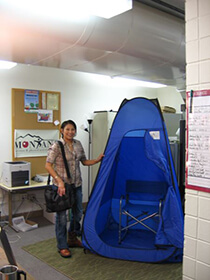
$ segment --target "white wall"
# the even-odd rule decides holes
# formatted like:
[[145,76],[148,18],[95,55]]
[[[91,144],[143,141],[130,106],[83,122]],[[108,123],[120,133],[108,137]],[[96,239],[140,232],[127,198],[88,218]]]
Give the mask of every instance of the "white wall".
[[181,113],[181,108],[180,104],[184,104],[184,101],[179,91],[177,91],[177,89],[173,87],[167,87],[163,88],[157,89],[157,97],[159,101],[161,107],[162,106],[166,106],[173,107],[175,110],[176,108],[176,113]]
[[[79,127],[84,123],[87,114],[100,110],[117,110],[124,98],[130,99],[134,97],[141,96],[149,98],[160,98],[162,106],[180,107],[182,100],[176,91],[172,92],[170,87],[168,91],[165,87],[163,95],[160,90],[146,88],[126,86],[121,86],[114,84],[112,80],[98,75],[70,71],[44,67],[22,65],[20,64],[10,70],[0,70],[0,117],[1,121],[0,128],[0,145],[1,149],[0,166],[1,173],[3,162],[12,160],[11,125],[11,89],[16,88],[59,91],[61,92],[61,120],[72,119],[77,123],[78,129],[77,137],[82,143],[88,155],[88,133]],[[84,194],[83,201],[87,201],[87,174],[88,172],[87,167],[82,166],[83,180],[83,189]],[[4,212],[7,213],[7,208],[4,206]],[[162,98],[166,93],[167,99]],[[170,98],[173,100],[171,105]]]
[[[185,243],[183,265],[183,280],[210,280],[210,193],[203,192],[194,190],[186,189],[185,200],[186,198],[185,209]],[[210,27],[210,0],[186,0],[186,37],[187,79],[187,91],[194,90],[199,90],[210,89]]]

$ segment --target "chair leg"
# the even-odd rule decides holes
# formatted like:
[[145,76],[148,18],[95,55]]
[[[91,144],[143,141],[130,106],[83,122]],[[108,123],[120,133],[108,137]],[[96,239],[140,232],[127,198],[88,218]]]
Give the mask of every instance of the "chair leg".
[[148,226],[144,223],[142,222],[150,218],[157,216],[158,213],[156,212],[140,220],[139,220],[134,216],[129,213],[130,212],[125,211],[126,216],[127,215],[136,221],[137,222],[132,225],[128,226],[127,228],[134,225],[135,224],[138,223],[142,225],[146,228],[150,230],[151,231],[156,234],[156,231],[150,227]]

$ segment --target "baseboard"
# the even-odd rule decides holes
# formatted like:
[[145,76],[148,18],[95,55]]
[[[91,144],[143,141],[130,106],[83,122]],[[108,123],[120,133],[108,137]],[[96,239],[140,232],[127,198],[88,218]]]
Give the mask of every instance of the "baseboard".
[[[13,217],[24,216],[25,220],[26,218],[29,219],[35,217],[41,217],[45,216],[44,212],[46,211],[41,210],[38,210],[30,212],[30,214],[27,213],[29,212],[25,212],[14,214]],[[8,215],[6,216],[1,216],[0,218],[2,221],[7,220],[8,220]],[[87,202],[85,202],[81,205],[83,205],[84,213],[87,205]],[[50,221],[52,222],[51,219]],[[53,222],[54,224],[54,221]]]
[[[12,216],[14,217],[12,218],[20,216],[24,216],[25,220],[26,218],[29,219],[35,217],[42,217],[43,215],[43,210],[38,210],[30,212],[30,214],[27,213],[29,212],[18,213]],[[3,221],[4,220],[8,220],[8,216],[1,216],[1,220]]]

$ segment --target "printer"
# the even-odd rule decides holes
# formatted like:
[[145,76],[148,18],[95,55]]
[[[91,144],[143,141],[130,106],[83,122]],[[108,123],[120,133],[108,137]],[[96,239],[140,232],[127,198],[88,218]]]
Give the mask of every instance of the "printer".
[[2,174],[2,183],[7,186],[10,187],[25,186],[30,185],[31,164],[30,162],[22,161],[15,161],[11,162],[5,162],[3,163]]

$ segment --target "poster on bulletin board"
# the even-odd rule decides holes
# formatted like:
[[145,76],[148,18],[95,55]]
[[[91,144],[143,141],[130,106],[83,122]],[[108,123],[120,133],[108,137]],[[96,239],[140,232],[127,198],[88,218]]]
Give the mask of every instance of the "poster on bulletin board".
[[193,189],[206,192],[210,192],[210,90],[202,90],[198,91],[193,91],[187,92],[187,145],[186,156],[187,160],[186,165],[186,188]]
[[49,148],[53,143],[54,142],[59,139],[59,131],[57,130],[15,130],[15,137],[14,146],[15,156],[16,158],[25,157],[30,157],[47,156],[47,152]]
[[24,108],[25,112],[32,113],[37,113],[37,111],[39,108],[39,91],[37,90],[25,90],[24,101]]

